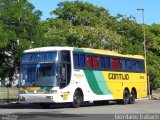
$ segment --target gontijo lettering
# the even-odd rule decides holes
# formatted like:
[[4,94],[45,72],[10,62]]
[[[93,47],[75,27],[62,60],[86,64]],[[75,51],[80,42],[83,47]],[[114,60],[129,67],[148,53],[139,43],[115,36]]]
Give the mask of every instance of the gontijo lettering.
[[123,74],[113,73],[109,73],[108,76],[109,79],[118,80],[129,80],[129,75],[127,74]]

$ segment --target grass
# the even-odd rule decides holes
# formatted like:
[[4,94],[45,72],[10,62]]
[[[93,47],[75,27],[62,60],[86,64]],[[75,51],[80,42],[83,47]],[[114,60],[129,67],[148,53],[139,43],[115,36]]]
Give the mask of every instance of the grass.
[[0,87],[0,104],[7,103],[9,103],[13,101],[17,101],[18,99],[18,91],[16,87],[8,88],[4,87]]

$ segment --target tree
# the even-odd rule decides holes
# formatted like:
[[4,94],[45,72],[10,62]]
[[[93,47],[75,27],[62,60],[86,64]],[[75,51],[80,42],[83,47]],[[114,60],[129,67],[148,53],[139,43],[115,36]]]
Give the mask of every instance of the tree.
[[160,59],[159,61],[160,57],[160,25],[156,24],[154,24],[152,25],[147,27],[146,33],[147,37],[146,35],[147,43],[147,56],[148,68],[151,84],[152,89],[156,89],[156,88],[160,87],[160,76],[159,72],[160,68]]
[[[34,6],[31,4],[26,0],[0,0],[0,31],[2,31],[0,34],[2,34],[2,37],[0,37],[0,53],[3,58],[0,61],[1,63],[5,63],[6,64],[1,64],[0,69],[0,78],[4,79],[6,77],[12,78],[14,71],[15,67],[19,67],[19,63],[21,54],[24,49],[28,49],[30,47],[32,42],[34,42],[36,46],[37,42],[38,44],[37,40],[39,40],[41,36],[40,35],[42,34],[38,34],[40,30],[39,27],[39,20],[41,13],[42,12],[34,10]],[[7,52],[11,53],[11,56],[7,56],[7,55],[3,53]],[[19,44],[15,44],[18,40]],[[8,61],[8,60],[13,62],[5,62]]]
[[[55,44],[79,47],[104,48],[102,49],[107,48],[109,49],[118,51],[121,46],[121,37],[115,32],[110,29],[107,28],[107,25],[111,24],[113,20],[113,17],[109,15],[108,11],[105,9],[101,7],[97,7],[91,4],[84,2],[79,1],[76,1],[72,2],[62,2],[58,4],[58,8],[55,10],[51,11],[51,14],[54,14],[58,17],[55,19],[49,19],[43,24],[42,28],[45,34],[45,41],[46,41],[48,45],[50,40],[51,45],[55,45]],[[59,44],[57,40],[59,40],[61,44]]]

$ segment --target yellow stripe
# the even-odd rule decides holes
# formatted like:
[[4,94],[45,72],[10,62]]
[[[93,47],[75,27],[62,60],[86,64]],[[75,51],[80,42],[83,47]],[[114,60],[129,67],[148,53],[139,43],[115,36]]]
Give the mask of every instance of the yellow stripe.
[[42,88],[38,87],[21,87],[17,89],[21,90],[40,90]]

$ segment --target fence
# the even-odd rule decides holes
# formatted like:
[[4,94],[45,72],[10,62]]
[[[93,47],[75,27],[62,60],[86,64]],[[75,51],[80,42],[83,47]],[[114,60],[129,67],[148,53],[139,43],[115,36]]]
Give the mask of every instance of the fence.
[[2,104],[14,102],[18,101],[18,91],[16,87],[7,88],[5,87],[0,87],[0,104]]

